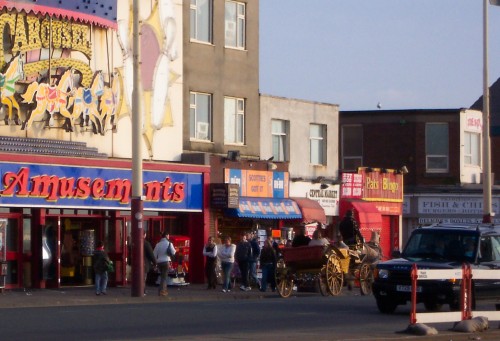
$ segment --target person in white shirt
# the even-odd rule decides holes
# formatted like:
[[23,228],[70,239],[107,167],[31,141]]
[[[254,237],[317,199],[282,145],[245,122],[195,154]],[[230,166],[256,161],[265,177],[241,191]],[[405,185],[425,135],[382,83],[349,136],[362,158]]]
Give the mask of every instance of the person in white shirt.
[[163,232],[160,241],[156,245],[154,249],[154,255],[156,259],[157,264],[160,271],[160,277],[159,296],[167,296],[167,281],[168,271],[170,267],[171,257],[175,255],[176,251],[172,243],[168,240],[169,236],[169,232]]
[[225,240],[224,244],[219,248],[217,254],[221,262],[221,266],[223,273],[223,287],[222,292],[227,293],[225,292],[230,292],[230,278],[235,259],[234,256],[236,248],[236,245],[231,243],[231,237],[227,236]]
[[318,229],[316,229],[313,234],[313,238],[312,239],[309,243],[308,245],[311,246],[326,246],[330,244],[328,240],[328,239],[322,237],[322,234],[320,230]]

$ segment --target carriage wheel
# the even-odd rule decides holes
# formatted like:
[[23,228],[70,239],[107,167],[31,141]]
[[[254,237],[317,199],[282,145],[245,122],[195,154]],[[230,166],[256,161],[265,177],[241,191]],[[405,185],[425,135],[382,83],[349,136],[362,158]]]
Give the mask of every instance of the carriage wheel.
[[331,253],[328,258],[326,266],[326,282],[328,289],[329,293],[334,296],[338,295],[341,292],[343,284],[343,275],[339,257],[335,253]]
[[321,270],[320,274],[317,279],[318,283],[319,290],[322,296],[326,296],[330,295],[327,284],[326,277],[326,267],[324,266]]
[[287,269],[283,259],[279,259],[277,263],[276,270],[276,284],[278,292],[281,297],[286,298],[290,296],[293,290],[293,280],[289,278],[288,273],[289,270]]
[[371,267],[369,264],[363,263],[360,268],[359,275],[360,289],[361,295],[370,295],[372,292],[372,284],[374,280],[373,271],[372,273]]

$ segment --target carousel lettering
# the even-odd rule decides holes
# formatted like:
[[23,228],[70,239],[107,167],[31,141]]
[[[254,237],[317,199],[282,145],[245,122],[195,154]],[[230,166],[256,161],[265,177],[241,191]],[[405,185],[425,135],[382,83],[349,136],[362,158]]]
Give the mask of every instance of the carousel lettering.
[[[90,197],[95,200],[108,200],[117,201],[124,205],[130,203],[131,189],[131,182],[127,179],[114,179],[106,180],[99,178],[94,179],[88,178],[73,178],[59,177],[55,175],[39,175],[30,177],[29,168],[23,167],[17,173],[13,172],[6,172],[3,177],[3,184],[4,188],[1,192],[2,196],[11,196],[38,198],[42,198],[50,202],[56,202],[60,199],[86,199]],[[172,183],[170,178],[166,177],[164,181],[153,181],[149,182],[144,185],[146,192],[146,200],[178,203],[183,201],[185,197],[184,183]]]
[[[10,30],[12,49],[13,54],[20,52],[24,52],[48,47],[71,49],[75,51],[80,51],[90,59],[92,55],[91,44],[89,40],[90,28],[86,25],[74,23],[49,18],[39,19],[38,17],[21,13],[4,13],[0,15],[0,32],[5,32],[5,28],[8,26]],[[0,50],[0,58],[1,64],[5,64],[3,50]],[[0,46],[5,46],[3,39],[5,36],[0,35]]]

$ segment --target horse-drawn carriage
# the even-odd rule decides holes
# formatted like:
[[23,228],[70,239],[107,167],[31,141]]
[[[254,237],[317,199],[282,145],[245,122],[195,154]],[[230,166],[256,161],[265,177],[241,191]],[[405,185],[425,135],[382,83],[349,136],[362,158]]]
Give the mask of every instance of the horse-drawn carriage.
[[324,296],[331,295],[339,295],[346,281],[350,287],[353,283],[359,283],[360,290],[362,295],[371,295],[374,264],[381,258],[381,250],[377,243],[369,243],[361,244],[359,248],[351,249],[332,245],[324,246],[304,246],[283,248],[282,253],[283,257],[279,260],[276,270],[276,278],[278,293],[283,297],[289,297],[295,285],[300,286],[301,284],[314,282],[318,284],[320,293]]

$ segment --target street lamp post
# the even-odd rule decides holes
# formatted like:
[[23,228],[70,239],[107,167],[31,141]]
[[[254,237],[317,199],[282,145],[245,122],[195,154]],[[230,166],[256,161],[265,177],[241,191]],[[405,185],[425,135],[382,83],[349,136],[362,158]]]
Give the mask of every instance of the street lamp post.
[[140,101],[140,72],[139,29],[139,0],[133,0],[133,82],[132,105],[132,189],[131,210],[132,232],[131,230],[132,268],[132,278],[131,295],[134,297],[141,297],[144,293],[144,268],[143,259],[144,255],[143,250],[144,239],[143,218],[143,202],[142,198],[143,190],[142,163],[142,148],[141,137],[142,117]]
[[[491,162],[490,124],[490,108],[489,91],[488,68],[488,0],[483,0],[483,223],[492,223],[494,212],[492,212],[492,185]],[[490,4],[497,6],[500,6],[500,0],[489,0]]]

